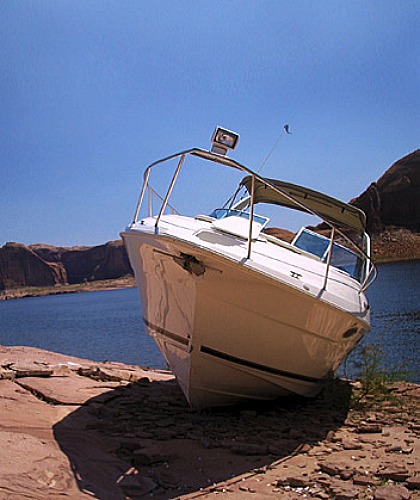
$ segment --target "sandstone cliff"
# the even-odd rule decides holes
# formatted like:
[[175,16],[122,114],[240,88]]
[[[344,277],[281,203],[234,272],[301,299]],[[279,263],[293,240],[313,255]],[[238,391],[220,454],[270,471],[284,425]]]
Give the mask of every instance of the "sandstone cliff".
[[28,286],[53,286],[59,284],[72,284],[98,280],[118,278],[132,273],[128,258],[122,240],[108,242],[103,245],[92,247],[56,247],[48,245],[39,244],[27,246],[19,243],[8,243],[0,249],[0,290],[13,289]]
[[0,248],[0,290],[11,289],[26,286],[52,286],[66,282],[66,272],[63,267],[55,263],[47,263],[32,250],[23,244],[10,242]]
[[363,210],[367,216],[368,232],[373,235],[379,234],[391,226],[407,229],[416,232],[420,232],[420,148],[395,162],[377,181],[373,183],[358,197],[350,202]]
[[99,246],[89,247],[78,246],[69,248],[63,247],[55,247],[47,245],[38,244],[29,246],[29,248],[45,261],[49,263],[57,263],[63,267],[66,271],[67,277],[67,282],[71,284],[89,281],[118,278],[132,273],[127,254],[122,240],[115,240]]

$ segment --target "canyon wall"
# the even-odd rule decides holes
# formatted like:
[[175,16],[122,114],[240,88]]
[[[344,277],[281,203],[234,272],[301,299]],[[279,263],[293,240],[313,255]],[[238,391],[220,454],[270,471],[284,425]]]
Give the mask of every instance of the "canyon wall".
[[368,232],[373,235],[381,234],[387,227],[403,228],[416,232],[420,232],[420,148],[395,162],[377,181],[373,183],[359,196],[349,202],[362,209],[366,213]]
[[26,246],[22,244],[10,242],[0,248],[0,290],[5,290],[19,288],[27,286],[53,286],[57,284],[73,284],[101,280],[119,278],[129,274],[133,274],[124,245],[120,239],[102,245],[91,247],[57,247],[49,245],[39,244]]

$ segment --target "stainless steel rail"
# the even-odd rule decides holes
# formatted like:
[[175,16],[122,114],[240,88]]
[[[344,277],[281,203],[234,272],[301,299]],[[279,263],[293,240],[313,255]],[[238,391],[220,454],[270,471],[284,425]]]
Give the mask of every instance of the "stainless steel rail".
[[222,155],[198,148],[191,148],[156,161],[149,165],[144,172],[142,189],[137,203],[132,223],[133,225],[137,222],[147,188],[151,188],[149,185],[149,181],[151,170],[158,165],[174,159],[179,158],[178,163],[165,196],[155,223],[155,228],[158,229],[160,220],[167,206],[175,184],[185,160],[186,156],[191,155],[241,171],[251,176],[252,179],[249,226],[248,238],[247,259],[251,259],[252,243],[252,226],[254,213],[255,197],[255,180],[257,179],[274,191],[282,195],[302,210],[323,220],[331,230],[330,244],[328,249],[327,262],[323,289],[325,290],[327,285],[334,238],[337,233],[355,249],[358,255],[362,257],[365,261],[365,278],[361,285],[360,291],[366,290],[373,282],[376,277],[376,270],[369,256],[369,237],[365,238],[366,251],[361,248],[337,227],[332,224],[316,211],[311,208],[304,203],[250,169],[234,160]]

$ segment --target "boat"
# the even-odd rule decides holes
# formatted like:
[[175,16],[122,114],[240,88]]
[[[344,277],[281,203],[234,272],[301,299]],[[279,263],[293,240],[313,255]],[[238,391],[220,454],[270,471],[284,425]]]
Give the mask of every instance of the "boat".
[[[370,330],[370,308],[365,292],[377,274],[370,258],[370,240],[366,230],[366,215],[356,207],[314,190],[277,179],[267,178],[226,155],[237,145],[240,135],[218,126],[213,135],[211,149],[191,148],[161,159],[147,166],[133,220],[122,234],[139,290],[144,324],[147,332],[153,337],[193,409],[235,404],[251,400],[269,400],[288,395],[315,396],[338,369],[344,359]],[[213,182],[218,179],[215,168],[232,170],[241,177],[233,195],[225,204],[209,213],[182,215],[171,203],[175,186],[182,177],[190,182],[182,197],[187,200],[191,190],[199,190],[190,180],[190,169],[210,167]],[[259,212],[265,210],[291,210],[315,216],[320,224],[303,227],[287,242],[282,231],[269,229],[270,217]],[[152,178],[160,171],[169,172],[168,164],[172,165],[165,192],[159,193],[152,187]],[[204,201],[208,198],[203,190],[200,195]]]

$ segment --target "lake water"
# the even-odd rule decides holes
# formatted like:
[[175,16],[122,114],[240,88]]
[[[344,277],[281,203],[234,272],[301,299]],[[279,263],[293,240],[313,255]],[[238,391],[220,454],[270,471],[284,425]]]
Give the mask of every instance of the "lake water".
[[[128,289],[28,298],[0,302],[0,345],[26,345],[98,361],[109,360],[158,368],[166,368],[164,360],[152,339],[144,333],[137,288]],[[412,380],[420,384],[419,348],[420,330],[420,261],[379,265],[379,277],[369,290],[368,294],[372,309],[372,330],[362,345],[378,345],[384,356],[384,364],[389,368],[404,366],[412,375]],[[347,374],[354,373],[353,362],[358,356],[357,351],[349,357],[346,366]]]
[[0,301],[0,345],[22,345],[31,346],[97,361],[109,360],[158,368],[166,368],[166,364],[152,338],[144,333],[138,290],[134,288],[126,289],[24,298],[15,300]]
[[[388,369],[399,368],[410,371],[412,381],[420,383],[420,260],[403,262],[383,264],[378,266],[378,277],[367,293],[372,310],[371,324],[372,329],[361,345],[372,345],[379,346],[384,356],[384,364]],[[357,352],[348,357],[350,362],[357,356]]]

